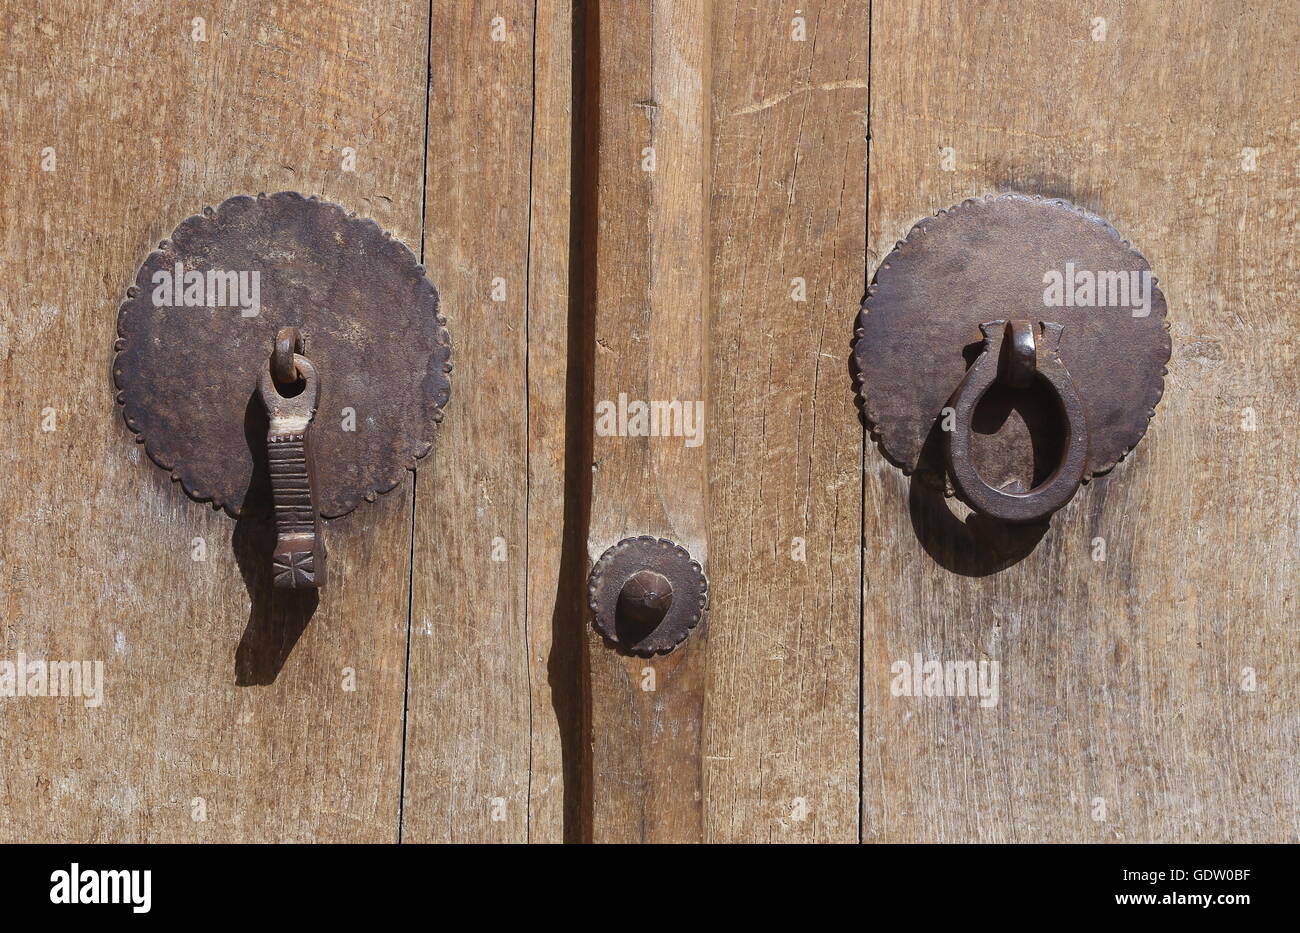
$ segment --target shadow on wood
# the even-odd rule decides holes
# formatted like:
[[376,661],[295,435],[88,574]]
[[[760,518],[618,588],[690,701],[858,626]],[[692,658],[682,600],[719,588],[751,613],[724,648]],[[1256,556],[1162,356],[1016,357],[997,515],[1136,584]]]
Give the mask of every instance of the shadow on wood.
[[559,724],[564,788],[563,840],[567,843],[591,841],[591,826],[590,683],[586,653],[586,578],[589,566],[586,543],[589,522],[593,424],[593,362],[595,347],[589,298],[595,270],[596,180],[599,107],[598,44],[593,38],[598,24],[596,7],[579,0],[573,6],[570,238],[568,329],[567,333],[565,479],[561,564],[552,620],[552,640],[547,669],[555,715]]

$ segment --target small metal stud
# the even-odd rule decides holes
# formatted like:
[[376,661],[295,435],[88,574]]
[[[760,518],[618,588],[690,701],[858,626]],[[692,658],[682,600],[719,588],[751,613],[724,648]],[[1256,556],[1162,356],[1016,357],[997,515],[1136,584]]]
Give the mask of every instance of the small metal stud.
[[589,604],[595,616],[593,625],[609,642],[630,653],[644,656],[672,652],[704,618],[707,605],[707,580],[700,564],[692,559],[685,549],[670,540],[641,536],[624,540],[606,550],[589,575]]

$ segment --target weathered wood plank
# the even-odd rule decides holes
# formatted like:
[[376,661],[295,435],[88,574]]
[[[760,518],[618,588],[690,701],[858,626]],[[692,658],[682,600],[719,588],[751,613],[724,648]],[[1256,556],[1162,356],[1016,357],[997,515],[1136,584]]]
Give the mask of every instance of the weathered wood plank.
[[[620,392],[635,400],[706,402],[708,334],[709,3],[701,1],[667,4],[639,1],[590,9],[587,52],[599,91],[583,118],[599,123],[594,273],[589,292],[595,324],[594,399],[617,404]],[[591,689],[591,838],[596,841],[700,841],[703,837],[701,746],[707,636],[702,627],[671,654],[652,660],[620,655],[589,629],[587,642]],[[708,569],[708,443],[688,447],[685,437],[629,437],[595,436],[588,552],[590,562],[624,537],[647,534],[673,539]],[[654,689],[648,689],[647,669],[653,671]]]
[[798,12],[761,4],[719,3],[714,16],[713,307],[711,341],[715,363],[710,384],[715,418],[710,434],[712,616],[705,747],[708,835],[715,842],[858,840],[858,690],[862,432],[846,376],[845,311],[859,299],[863,285],[866,166],[867,2],[801,3]]
[[453,341],[453,389],[439,440],[418,482],[415,526],[403,840],[524,842],[528,834],[529,799],[530,648],[525,627],[528,453],[527,297],[529,284],[529,176],[533,99],[533,3],[467,3],[442,0],[433,6],[424,262],[438,287]]
[[[1297,841],[1297,771],[1297,492],[1292,465],[1300,452],[1292,423],[1297,392],[1294,233],[1296,228],[1295,71],[1284,67],[1298,24],[1294,3],[1098,4],[918,3],[874,3],[869,242],[872,269],[916,219],[972,195],[1009,189],[1065,197],[1106,217],[1150,259],[1169,301],[1173,352],[1165,392],[1148,435],[1128,461],[1078,494],[1035,548],[1005,570],[985,574],[998,557],[941,501],[909,497],[908,482],[873,451],[867,451],[864,533],[864,837],[874,841]],[[985,710],[969,699],[892,697],[890,664],[919,652],[926,658],[997,660],[1002,674],[998,704]],[[1252,408],[1258,429],[1241,429]]]
[[529,842],[575,841],[580,838],[582,654],[586,560],[581,508],[589,483],[589,461],[583,463],[581,433],[585,425],[582,354],[578,340],[580,305],[573,304],[570,228],[573,168],[574,8],[568,0],[539,4],[535,29],[533,137],[532,141],[527,356],[528,390],[528,574],[527,617],[531,687]]
[[[109,371],[117,306],[144,256],[184,218],[233,194],[290,189],[319,194],[370,216],[414,247],[419,239],[426,6],[399,0],[308,5],[225,4],[196,42],[194,12],[159,2],[121,4],[58,0],[8,11],[0,115],[5,172],[0,178],[0,361],[6,502],[0,513],[0,571],[5,657],[102,660],[104,705],[90,710],[72,698],[5,699],[0,741],[7,763],[0,778],[0,837],[7,841],[392,841],[397,828],[410,517],[408,484],[328,526],[332,579],[310,621],[267,598],[268,527],[239,524],[188,500],[131,440],[114,403]],[[356,171],[343,171],[344,146],[357,150]],[[43,147],[54,149],[55,170],[42,172]],[[56,430],[41,430],[44,410],[53,410]]]

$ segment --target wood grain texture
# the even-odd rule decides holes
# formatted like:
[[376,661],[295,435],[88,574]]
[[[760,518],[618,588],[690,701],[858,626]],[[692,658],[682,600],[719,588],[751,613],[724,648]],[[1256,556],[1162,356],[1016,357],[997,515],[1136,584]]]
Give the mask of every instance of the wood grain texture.
[[[599,94],[583,116],[597,124],[595,265],[587,288],[594,322],[594,399],[616,405],[621,392],[630,400],[705,403],[704,436],[708,436],[707,404],[709,247],[708,213],[710,4],[701,0],[667,4],[641,0],[589,9],[587,49]],[[674,653],[652,660],[623,656],[589,630],[591,777],[591,838],[595,841],[699,841],[704,838],[701,736],[707,656],[706,621]],[[689,447],[684,436],[595,436],[588,555],[592,565],[606,549],[626,537],[646,534],[672,539],[708,569],[708,442]],[[648,691],[645,670],[653,670],[654,689]]]
[[[1294,480],[1297,336],[1295,307],[1296,73],[1285,66],[1298,28],[1295,4],[1195,3],[942,3],[873,4],[869,244],[872,269],[917,219],[973,195],[1010,189],[1068,199],[1105,217],[1150,260],[1169,302],[1173,351],[1164,396],[1147,436],[1127,461],[1083,490],[1042,537],[980,534],[957,507],[921,493],[872,449],[867,452],[864,519],[863,838],[890,841],[1296,841],[1300,836],[1297,771],[1297,488]],[[964,699],[892,697],[890,664],[919,652],[926,658],[998,660],[1001,699],[990,709]],[[1258,430],[1241,430],[1246,407],[1254,409]],[[1245,147],[1258,150],[1256,170],[1244,170]],[[1256,671],[1257,690],[1243,690],[1244,669]],[[953,171],[942,170],[943,147],[953,148]],[[1105,39],[1094,39],[1095,17],[1105,18]],[[1092,559],[1098,538],[1105,540],[1105,561]]]
[[[8,763],[0,777],[0,837],[7,841],[392,841],[397,828],[410,517],[409,483],[327,527],[332,580],[309,622],[306,605],[269,597],[272,523],[233,522],[188,499],[134,444],[115,406],[109,374],[117,306],[146,253],[187,216],[232,194],[294,189],[317,194],[368,215],[413,246],[419,237],[426,8],[415,3],[224,4],[206,20],[206,41],[192,40],[194,13],[160,1],[131,4],[53,0],[6,11],[0,148],[7,170],[0,179],[0,358],[6,503],[0,514],[0,609],[5,657],[103,660],[104,705],[90,710],[73,698],[4,698],[0,747]],[[357,149],[357,171],[341,170],[344,146]],[[56,170],[41,171],[43,147],[56,151]],[[54,409],[57,430],[42,431],[43,410]],[[344,689],[346,667],[354,670],[356,690]],[[200,538],[207,559],[193,559]]]
[[580,307],[572,301],[579,289],[570,287],[575,265],[570,261],[573,163],[574,8],[567,0],[538,4],[534,43],[534,93],[530,206],[527,360],[528,387],[527,614],[530,684],[530,776],[528,840],[532,842],[576,841],[580,838],[582,654],[586,565],[581,510],[591,471],[580,455],[584,428],[589,430],[582,381],[586,375],[578,339]]
[[867,6],[866,1],[800,3],[798,14],[775,5],[718,3],[714,18],[712,261],[713,428],[710,434],[712,614],[705,746],[708,836],[714,842],[795,841],[858,841],[858,676],[862,434],[846,374],[845,310],[859,299],[864,279],[863,228],[866,190]]
[[529,182],[533,97],[533,3],[469,3],[441,0],[433,5],[424,261],[439,290],[453,340],[453,390],[441,436],[418,485],[415,526],[403,840],[525,842],[529,815],[530,650],[525,626],[528,453],[527,298],[529,281]]
[[[49,0],[6,13],[0,79],[0,424],[7,498],[0,515],[0,659],[102,660],[105,699],[0,698],[0,841],[1199,841],[1300,841],[1298,574],[1296,244],[1296,6],[1279,2],[1067,3],[808,0],[795,9],[735,0],[494,2],[351,0],[269,7],[238,0],[204,14],[153,1]],[[114,403],[109,371],[117,307],[141,260],[182,219],[233,194],[284,189],[318,194],[369,217],[419,251],[448,314],[456,369],[444,426],[417,479],[325,526],[331,578],[319,597],[271,593],[272,520],[232,521],[188,499],[135,445]],[[1174,355],[1152,429],[1127,461],[1083,490],[1044,534],[991,529],[911,483],[864,440],[848,377],[849,337],[864,278],[918,219],[974,195],[1008,190],[1067,198],[1105,217],[1150,260],[1169,300]],[[710,620],[668,657],[621,657],[589,630],[584,583],[592,562],[621,537],[650,533],[681,542],[710,573]],[[1000,662],[999,702],[892,696],[892,664],[914,656]],[[706,401],[705,438],[593,436],[593,402],[628,399]]]

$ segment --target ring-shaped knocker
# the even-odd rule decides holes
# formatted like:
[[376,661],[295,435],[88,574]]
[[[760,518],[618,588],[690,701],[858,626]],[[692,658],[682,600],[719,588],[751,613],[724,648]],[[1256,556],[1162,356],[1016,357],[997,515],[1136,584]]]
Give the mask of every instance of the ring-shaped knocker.
[[[1088,453],[1088,431],[1083,404],[1075,384],[1058,354],[1062,324],[1041,321],[1037,329],[1027,321],[998,321],[981,324],[985,346],[952,397],[953,422],[947,447],[949,472],[960,497],[978,512],[1001,521],[1023,523],[1045,520],[1072,499],[1083,479]],[[1045,481],[1024,494],[992,488],[979,474],[971,455],[972,419],[982,397],[1000,378],[1009,385],[1025,387],[1040,378],[1050,388],[1060,409],[1065,432],[1064,452],[1059,464]]]

